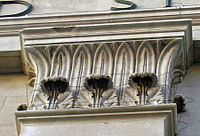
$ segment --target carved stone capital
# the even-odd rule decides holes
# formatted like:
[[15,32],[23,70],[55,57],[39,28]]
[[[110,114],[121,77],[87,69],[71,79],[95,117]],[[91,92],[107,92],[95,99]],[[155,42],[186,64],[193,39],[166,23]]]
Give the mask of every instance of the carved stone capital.
[[[64,104],[63,108],[80,107],[90,107],[92,103],[92,95],[84,86],[85,78],[91,75],[106,75],[110,77],[113,83],[113,88],[102,94],[101,105],[109,107],[119,105],[119,102],[124,102],[126,106],[132,105],[136,105],[137,98],[135,90],[129,88],[128,81],[129,77],[134,73],[148,72],[156,75],[158,79],[158,86],[162,88],[154,88],[148,92],[148,103],[153,104],[156,100],[158,104],[163,102],[162,92],[166,101],[170,96],[170,90],[179,78],[183,80],[188,64],[188,52],[191,45],[191,22],[187,20],[163,20],[159,22],[156,21],[117,23],[110,23],[91,25],[84,25],[69,27],[63,27],[32,29],[26,29],[21,32],[21,38],[25,63],[24,68],[27,72],[33,87],[32,99],[31,99],[30,103],[36,105],[45,105],[47,101],[47,97],[42,93],[41,86],[41,81],[47,77],[65,77],[69,82],[69,88],[70,92],[65,96],[58,98],[59,103],[58,107]],[[181,22],[182,27],[176,26],[176,21],[180,23]],[[129,99],[134,102],[130,104],[128,103]]]

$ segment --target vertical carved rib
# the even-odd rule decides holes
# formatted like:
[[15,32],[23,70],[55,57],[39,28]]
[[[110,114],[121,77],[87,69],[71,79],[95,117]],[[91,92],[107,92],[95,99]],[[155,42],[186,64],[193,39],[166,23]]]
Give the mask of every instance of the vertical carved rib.
[[114,76],[114,85],[118,91],[119,96],[121,96],[123,92],[122,92],[126,85],[127,86],[128,84],[128,79],[129,77],[134,71],[135,58],[133,49],[132,48],[129,44],[125,43],[122,43],[119,47],[116,52],[115,59]]
[[38,105],[46,103],[46,99],[42,96],[40,96],[40,83],[42,79],[47,77],[49,73],[49,63],[47,59],[42,53],[39,49],[30,47],[32,48],[27,48],[25,49],[26,53],[26,56],[28,67],[30,67],[34,66],[35,73],[36,77],[35,77],[36,79],[34,85],[33,91],[31,95],[30,103],[33,103],[33,105],[36,101],[37,105]]
[[72,91],[77,91],[78,93],[83,86],[83,83],[86,77],[86,76],[90,75],[91,70],[92,66],[92,59],[90,51],[88,47],[84,45],[79,45],[79,46],[76,50],[74,54],[73,59],[72,70],[70,78],[70,83]]
[[65,79],[69,79],[70,75],[70,73],[71,67],[70,69],[71,63],[71,58],[69,50],[64,46],[60,46],[62,47],[58,47],[55,51],[52,58],[51,70],[50,74],[51,78],[53,76],[61,76],[67,78]]
[[171,101],[173,97],[174,98],[177,92],[176,93],[177,90],[178,85],[177,87],[177,85],[182,82],[183,78],[185,74],[184,70],[182,69],[181,71],[181,67],[178,69],[174,69],[172,73],[172,77],[170,87],[170,93],[169,98]]
[[[177,63],[179,63],[180,59],[180,58],[184,57],[182,55],[182,48],[179,40],[178,39],[174,39],[176,40],[171,41],[162,51],[157,64],[157,74],[159,83],[164,89],[164,95],[165,101],[168,101],[170,96],[170,88],[173,75],[173,70],[174,70]],[[183,63],[182,65],[184,68],[184,63],[186,62],[181,62]]]
[[49,70],[49,65],[48,61],[44,55],[36,48],[26,48],[27,58],[29,61],[30,63],[30,61],[34,64],[36,72],[36,76],[35,89],[39,89],[40,87],[40,85],[39,85],[42,79],[48,76]]
[[137,51],[136,60],[136,72],[135,70],[136,74],[138,72],[146,72],[155,73],[156,60],[155,57],[155,55],[156,57],[155,52],[152,46],[148,41],[144,41],[140,46]]
[[99,74],[107,75],[111,76],[112,75],[113,65],[113,57],[111,49],[105,44],[101,44],[97,49],[94,55],[93,71],[92,74],[96,75]]
[[177,62],[177,60],[181,57],[177,54],[181,54],[181,49],[178,53],[178,48],[180,48],[179,44],[180,46],[179,40],[174,40],[170,42],[163,50],[164,51],[162,51],[157,64],[157,73],[156,73],[158,77],[159,84],[169,84],[170,82],[169,83],[170,78],[169,75],[174,68],[174,66]]
[[[42,94],[40,84],[42,80],[48,77],[63,77],[67,79],[69,78],[69,74],[71,69],[71,59],[70,54],[67,48],[63,46],[55,49],[48,47],[42,47],[36,48],[38,47],[29,48],[25,48],[27,59],[28,68],[29,67],[34,67],[34,69],[36,73],[36,80],[34,86],[32,95],[31,104],[36,105],[41,105],[46,106],[44,105],[48,102],[47,97],[47,96]],[[64,93],[62,96],[62,100],[60,99],[58,99],[59,103],[63,101],[66,97]]]
[[143,68],[143,72],[147,72],[147,65],[148,67],[147,62],[147,58],[148,60],[147,56],[147,52],[145,51],[144,55]]

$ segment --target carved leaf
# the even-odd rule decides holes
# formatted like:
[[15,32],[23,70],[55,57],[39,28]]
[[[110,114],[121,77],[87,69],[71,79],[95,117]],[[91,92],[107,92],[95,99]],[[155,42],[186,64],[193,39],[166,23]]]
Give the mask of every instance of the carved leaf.
[[[137,90],[130,88],[126,88],[128,89],[124,90],[124,93],[121,100],[120,101],[120,105],[123,106],[138,106],[139,104],[140,97],[136,94],[138,94]],[[147,93],[146,103],[147,105],[150,104],[159,104],[164,103],[164,99],[162,91],[162,89],[158,87],[154,87],[150,89]]]
[[[103,93],[101,98],[100,101],[100,107],[112,107],[117,106],[118,101],[117,98],[117,94],[115,90],[113,89],[109,89]],[[93,104],[93,93],[86,90],[84,90],[79,93],[76,105],[76,107],[85,108],[91,108]]]

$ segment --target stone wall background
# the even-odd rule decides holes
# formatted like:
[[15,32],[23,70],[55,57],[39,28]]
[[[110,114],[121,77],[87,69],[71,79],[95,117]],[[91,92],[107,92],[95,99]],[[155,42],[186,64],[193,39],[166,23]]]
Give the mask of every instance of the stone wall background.
[[199,106],[200,102],[200,94],[199,92],[200,88],[199,83],[200,85],[200,64],[193,64],[195,65],[191,66],[187,72],[187,74],[183,82],[180,84],[178,86],[177,94],[180,94],[184,96],[186,100],[186,107],[187,111],[178,115],[178,121],[179,133],[180,131],[179,136],[199,136],[199,132],[200,124],[199,125],[200,120],[199,116],[200,114],[200,110]]
[[[51,14],[68,12],[72,12],[91,11],[109,11],[112,6],[123,7],[128,7],[125,5],[116,3],[115,0],[41,0],[23,0],[32,4],[34,8],[34,10],[27,16],[38,14]],[[128,0],[138,5],[137,9],[144,9],[157,8],[161,8],[166,6],[166,0],[152,0],[154,1],[148,0]],[[4,14],[15,13],[22,10],[26,8],[25,6],[21,5],[17,5],[17,6],[13,4],[14,5],[9,5],[3,6],[0,10],[0,14]],[[198,0],[172,0],[172,6],[179,8],[179,7],[183,6],[196,5],[200,5],[200,1]]]
[[26,103],[26,87],[27,79],[25,75],[23,74],[13,74],[11,75],[0,75],[0,136],[15,136],[16,134],[15,121],[14,110],[15,112],[19,104]]

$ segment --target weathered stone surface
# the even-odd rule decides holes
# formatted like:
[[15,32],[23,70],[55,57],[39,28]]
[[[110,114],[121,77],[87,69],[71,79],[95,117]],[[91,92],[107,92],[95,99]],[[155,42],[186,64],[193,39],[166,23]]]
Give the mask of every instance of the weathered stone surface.
[[126,136],[143,136],[147,135],[156,136],[172,136],[177,133],[176,124],[176,105],[172,104],[168,105],[160,105],[135,107],[107,108],[101,109],[103,108],[85,109],[63,110],[37,111],[33,111],[17,112],[15,113],[17,121],[18,135],[23,136],[29,135],[30,136],[40,135],[41,136],[63,136],[67,135],[80,136]]
[[23,73],[21,61],[21,53],[18,51],[0,51],[0,71],[1,75],[3,73]]
[[200,102],[199,95],[200,85],[199,87],[200,81],[200,65],[198,64],[194,64],[188,71],[183,83],[179,84],[177,90],[177,94],[179,94],[183,95],[186,99],[186,112],[179,114],[178,115],[178,122],[179,134],[182,136],[195,136],[199,135],[199,131],[197,131],[200,126],[199,121],[200,123],[200,117],[199,119],[200,111],[199,106]]
[[0,135],[3,136],[16,136],[17,134],[16,133],[16,129],[14,125],[12,124],[13,125],[7,124],[9,125],[5,124],[0,124],[0,128],[1,134]]
[[[70,88],[72,92],[84,91],[83,83],[86,77],[92,74],[96,75],[99,74],[108,75],[112,78],[114,90],[120,93],[128,87],[128,79],[131,74],[135,73],[146,72],[155,73],[158,78],[158,83],[161,87],[165,87],[164,91],[165,99],[167,100],[169,96],[169,90],[166,89],[166,86],[170,87],[178,75],[183,76],[185,73],[186,68],[188,64],[187,57],[188,51],[191,46],[191,24],[190,20],[164,20],[160,21],[152,21],[117,23],[111,23],[91,25],[79,25],[71,27],[52,27],[48,28],[26,29],[21,32],[24,60],[24,70],[31,74],[35,73],[34,76],[29,76],[30,80],[37,79],[35,83],[32,102],[35,106],[47,103],[46,97],[40,90],[40,81],[46,77],[61,76],[69,80]],[[177,26],[177,22],[182,25]],[[36,70],[40,72],[36,74]]]
[[16,110],[18,106],[19,105],[23,103],[27,103],[26,96],[26,88],[27,78],[25,75],[21,74],[15,74],[11,75],[6,74],[2,75],[1,73],[0,78],[0,87],[1,85],[0,92],[0,131],[1,131],[0,135],[3,136],[14,136],[16,135],[15,122],[15,118],[13,114]]
[[[121,4],[118,3],[113,0],[83,0],[85,1],[79,0],[72,0],[74,1],[68,0],[58,0],[60,1],[52,0],[39,1],[37,0],[24,0],[26,1],[33,5],[34,8],[31,13],[28,14],[28,16],[34,15],[37,14],[53,14],[57,13],[70,12],[97,11],[108,11],[112,9],[110,8],[114,6],[117,7],[128,7],[127,5]],[[139,6],[136,8],[140,9],[149,8],[158,8],[165,7],[166,3],[165,0],[162,1],[158,0],[154,0],[154,2],[150,2],[147,0],[142,0],[142,2],[139,0],[128,0],[137,4]],[[0,15],[10,14],[14,13],[19,12],[25,9],[25,6],[16,4],[11,4],[13,5],[5,5],[1,7],[3,7],[1,10]]]
[[[178,91],[177,94],[181,94],[185,96],[186,98],[187,105],[186,107],[187,111],[185,113],[181,114],[178,115],[178,120],[182,122],[179,122],[180,135],[185,136],[198,136],[199,132],[197,131],[200,126],[199,125],[199,113],[200,115],[199,106],[200,102],[199,97],[199,89],[200,91],[199,84],[199,80],[200,82],[199,76],[200,72],[200,68],[199,64],[196,64],[191,67],[188,71],[186,76],[182,84],[178,87]],[[17,75],[19,76],[13,75],[0,75],[1,80],[0,84],[2,88],[4,85],[4,89],[1,89],[0,92],[2,96],[0,102],[4,101],[5,97],[11,95],[11,96],[15,96],[15,95],[25,97],[25,90],[26,76],[24,75]],[[13,114],[16,110],[17,106],[21,104],[22,101],[14,101],[13,99],[12,103],[14,103],[21,102],[17,104],[15,104],[16,106],[12,106],[13,110],[10,110],[2,114],[2,111],[0,114],[0,119],[8,117],[12,120],[5,120],[8,122],[0,123],[1,136],[15,136],[16,134],[15,125],[13,119],[14,121],[14,116]],[[13,98],[14,100],[15,98],[16,97],[11,97],[9,101]],[[26,103],[25,99],[22,103]],[[18,87],[16,87],[16,82],[18,85]],[[7,117],[6,114],[10,114]],[[183,124],[186,123],[186,125]]]
[[0,87],[1,85],[0,91],[0,95],[4,97],[5,96],[24,96],[25,98],[26,94],[26,90],[27,78],[24,74],[17,74],[11,75],[5,74],[0,76]]
[[[84,8],[88,8],[88,10],[94,9],[95,4],[95,10],[109,10],[110,6],[115,6],[124,7],[124,5],[116,4],[113,0],[112,2],[103,0],[96,0],[89,3],[84,3],[90,1],[81,1],[80,5],[74,6],[64,4],[63,0],[57,1],[57,5],[52,1],[42,1],[38,2],[38,0],[27,0],[33,4],[35,8],[32,13],[27,16],[29,17],[0,19],[0,36],[1,34],[0,42],[1,50],[5,53],[0,53],[0,73],[17,72],[21,72],[22,70],[21,66],[19,39],[15,37],[18,37],[18,33],[21,29],[29,27],[29,28],[41,26],[59,26],[77,24],[100,23],[119,22],[130,21],[153,20],[165,19],[186,18],[192,18],[193,28],[193,40],[199,40],[199,7],[194,5],[199,4],[199,0],[173,0],[173,8],[158,9],[144,10],[138,10],[115,12],[106,11],[95,13],[96,12],[88,13],[76,13],[78,14],[70,13],[68,14],[60,13],[60,11],[64,12],[73,11],[84,11]],[[188,122],[189,127],[181,132],[187,136],[191,136],[198,135],[197,131],[199,127],[198,125],[199,123],[198,116],[199,118],[198,105],[199,101],[197,96],[198,96],[199,85],[198,78],[199,75],[198,68],[192,68],[193,74],[191,75],[189,74],[187,79],[182,87],[183,93],[191,98],[194,96],[195,102],[189,103],[189,112],[184,113],[184,119]],[[0,92],[2,96],[0,99],[0,106],[4,107],[4,100],[9,103],[17,103],[21,101],[14,101],[10,102],[10,98],[7,97],[12,96],[13,99],[21,99],[18,97],[25,97],[24,91],[25,89],[24,82],[25,76],[12,78],[8,77],[4,75],[1,75],[2,79],[0,81],[2,82]],[[10,110],[11,109],[15,110],[14,106],[5,105],[8,106],[8,112],[4,112],[1,117],[9,117],[3,121],[9,124],[0,124],[1,135],[14,135],[14,127],[10,127],[11,118],[11,114],[6,114],[14,111]],[[138,8],[161,7],[165,4],[165,0],[161,1],[154,1],[157,3],[155,5],[154,2],[145,0],[135,0],[133,1],[138,4]],[[23,8],[21,7],[16,7],[13,11],[13,7],[3,7],[3,12],[17,11]],[[195,54],[195,60],[199,61],[198,47],[194,48]],[[13,53],[6,52],[12,50],[17,51],[17,56]],[[69,2],[75,5],[78,0],[74,0]],[[15,79],[15,78],[18,85],[15,85]],[[191,51],[188,55],[192,56]],[[180,24],[177,23],[177,29]],[[183,6],[186,5],[192,5],[194,6]],[[46,13],[53,13],[51,14],[44,14]],[[195,78],[195,81],[191,80]],[[82,4],[87,4],[83,6]],[[64,7],[69,6],[69,8]],[[138,1],[142,3],[138,3]],[[56,15],[52,14],[56,13]],[[108,9],[107,4],[109,7]],[[2,7],[1,10],[2,13]]]
[[199,55],[200,49],[200,41],[198,40],[196,41],[194,41],[193,44],[194,60],[194,63],[199,63],[200,61],[200,53]]
[[[27,15],[29,16],[37,14],[51,14],[67,12],[74,12],[93,11],[109,11],[113,6],[118,7],[128,7],[127,5],[121,4],[118,3],[113,0],[83,0],[85,1],[79,0],[72,0],[74,1],[68,0],[58,0],[60,1],[52,0],[47,0],[43,1],[37,0],[24,0],[32,4],[34,8],[32,12]],[[168,0],[155,0],[150,2],[149,0],[128,0],[131,2],[135,2],[133,3],[137,4],[137,9],[147,9],[158,8],[162,8],[166,6],[166,1]],[[14,4],[12,5],[6,5],[2,8],[0,13],[3,14],[9,14],[21,11],[25,9],[25,6],[21,5]],[[200,4],[200,2],[197,0],[189,0],[191,1],[185,0],[173,0],[172,2],[172,6],[175,7],[180,7],[184,5],[195,5]]]

